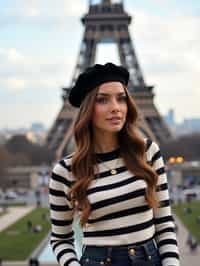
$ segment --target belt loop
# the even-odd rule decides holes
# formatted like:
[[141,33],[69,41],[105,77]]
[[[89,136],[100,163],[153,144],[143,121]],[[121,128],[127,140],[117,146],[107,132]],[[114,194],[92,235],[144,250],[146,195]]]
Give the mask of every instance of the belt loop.
[[108,247],[108,251],[107,249],[108,253],[107,251],[107,257],[110,258],[111,258],[112,248],[113,247]]
[[158,248],[157,243],[154,237],[153,239],[153,243],[156,248]]
[[143,246],[145,255],[147,260],[149,261],[152,266],[155,265],[152,263],[152,259],[150,255],[149,256],[148,248],[148,244],[144,244]]
[[86,248],[86,245],[83,245],[82,248],[82,256]]
[[148,246],[147,248],[146,244],[143,245],[145,255],[147,259],[149,259],[148,256],[149,256],[148,253]]

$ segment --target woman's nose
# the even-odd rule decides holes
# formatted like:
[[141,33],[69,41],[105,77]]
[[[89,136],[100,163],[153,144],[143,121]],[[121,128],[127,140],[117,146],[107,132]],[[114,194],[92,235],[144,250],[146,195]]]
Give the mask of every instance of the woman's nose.
[[118,111],[119,109],[119,104],[116,100],[112,100],[111,103],[111,107],[112,111]]

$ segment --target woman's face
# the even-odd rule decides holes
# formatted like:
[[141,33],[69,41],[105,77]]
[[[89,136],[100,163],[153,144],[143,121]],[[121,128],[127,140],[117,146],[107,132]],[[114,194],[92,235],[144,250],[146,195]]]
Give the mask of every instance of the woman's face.
[[107,82],[100,85],[96,97],[94,107],[94,112],[92,118],[93,127],[94,131],[98,131],[103,133],[107,132],[112,133],[116,133],[120,131],[123,127],[126,120],[127,112],[128,109],[127,104],[127,98],[125,90],[122,84],[119,82],[112,81],[114,82]]

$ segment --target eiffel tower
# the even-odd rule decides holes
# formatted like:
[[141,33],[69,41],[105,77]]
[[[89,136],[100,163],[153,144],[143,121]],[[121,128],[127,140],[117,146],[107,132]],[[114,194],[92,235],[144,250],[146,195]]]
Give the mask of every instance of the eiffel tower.
[[118,1],[118,3],[114,3],[110,0],[101,0],[99,4],[95,4],[90,0],[88,13],[81,19],[85,29],[75,70],[73,74],[71,83],[68,88],[63,88],[63,105],[47,137],[47,146],[54,151],[57,159],[72,151],[74,143],[72,137],[73,121],[78,111],[70,105],[67,99],[70,90],[77,78],[79,74],[87,68],[95,63],[96,48],[98,44],[110,40],[117,45],[119,53],[120,63],[129,70],[130,74],[129,91],[135,100],[139,111],[139,120],[140,132],[144,135],[159,143],[162,143],[172,137],[168,128],[154,104],[153,99],[154,99],[153,86],[146,85],[131,38],[128,27],[131,22],[131,17],[124,9],[123,1]]

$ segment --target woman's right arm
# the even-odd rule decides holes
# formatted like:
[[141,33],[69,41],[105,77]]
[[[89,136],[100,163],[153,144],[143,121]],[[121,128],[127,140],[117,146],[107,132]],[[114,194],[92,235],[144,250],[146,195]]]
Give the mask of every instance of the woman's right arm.
[[77,259],[75,250],[74,245],[74,234],[72,229],[73,215],[73,209],[67,194],[72,183],[68,178],[69,174],[68,168],[64,160],[59,161],[53,169],[50,181],[49,188],[49,192],[50,214],[52,230],[51,235],[51,240],[50,242],[54,253],[60,265],[61,266],[81,266]]

